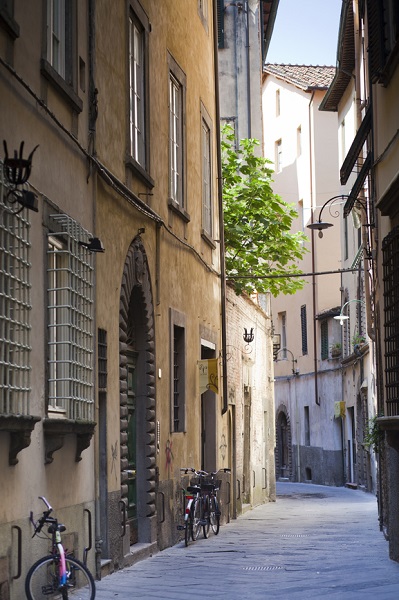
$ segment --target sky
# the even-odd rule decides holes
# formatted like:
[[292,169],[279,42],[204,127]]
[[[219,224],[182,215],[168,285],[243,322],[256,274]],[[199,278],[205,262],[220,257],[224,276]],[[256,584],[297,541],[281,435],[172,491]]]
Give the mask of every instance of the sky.
[[336,61],[338,34],[342,0],[279,0],[279,4],[272,37],[266,59],[267,63],[309,65],[321,65],[336,66]]

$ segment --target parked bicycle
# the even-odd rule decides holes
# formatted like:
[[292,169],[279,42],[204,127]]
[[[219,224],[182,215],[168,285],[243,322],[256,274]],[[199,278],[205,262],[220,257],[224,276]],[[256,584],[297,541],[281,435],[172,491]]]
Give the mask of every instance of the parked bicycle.
[[202,492],[205,493],[205,508],[204,513],[207,520],[207,524],[205,527],[208,532],[211,527],[215,535],[219,534],[221,512],[218,497],[217,495],[222,483],[222,479],[215,479],[220,472],[229,473],[232,471],[228,468],[222,468],[215,472],[208,473],[204,471],[201,471],[201,475],[200,484]]
[[185,510],[184,519],[184,525],[178,525],[177,528],[185,531],[185,544],[187,547],[190,540],[195,541],[198,539],[201,528],[203,528],[204,537],[207,537],[206,527],[207,523],[204,512],[204,499],[199,481],[200,476],[200,472],[191,467],[189,468],[181,468],[180,471],[187,475],[188,473],[192,473],[197,479],[184,489],[183,488]]
[[81,562],[65,551],[61,538],[61,533],[65,531],[66,527],[58,522],[57,518],[49,516],[53,510],[46,498],[41,496],[40,498],[45,504],[47,508],[37,522],[34,521],[32,511],[29,516],[34,528],[33,537],[40,534],[45,524],[49,524],[48,533],[43,536],[51,541],[51,547],[50,554],[39,559],[29,570],[25,582],[25,592],[28,600],[37,600],[45,598],[51,598],[57,600],[95,600],[95,585],[93,577],[87,567]]

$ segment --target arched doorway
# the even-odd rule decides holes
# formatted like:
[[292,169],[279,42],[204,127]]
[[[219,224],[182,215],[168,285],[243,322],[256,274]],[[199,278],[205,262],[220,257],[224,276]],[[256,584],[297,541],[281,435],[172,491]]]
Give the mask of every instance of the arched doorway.
[[276,425],[276,448],[277,452],[276,459],[276,478],[291,478],[291,433],[290,422],[287,411],[286,406],[281,406],[277,412]]
[[156,489],[156,456],[155,437],[156,423],[154,314],[151,283],[147,258],[141,238],[137,235],[130,246],[125,262],[121,288],[120,309],[120,443],[121,469],[121,499],[126,504],[127,520],[126,534],[130,545],[140,542],[154,542],[156,535],[156,504],[155,499]]

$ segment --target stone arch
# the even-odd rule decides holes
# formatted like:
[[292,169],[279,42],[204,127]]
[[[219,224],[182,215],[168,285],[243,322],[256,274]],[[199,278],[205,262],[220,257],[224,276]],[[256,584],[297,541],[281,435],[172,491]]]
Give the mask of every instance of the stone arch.
[[292,439],[290,418],[287,408],[284,404],[281,404],[276,411],[276,453],[275,457],[276,479],[283,478],[292,478]]
[[149,267],[146,252],[140,236],[135,236],[127,253],[123,272],[120,299],[119,330],[120,386],[120,457],[121,479],[121,498],[127,505],[128,491],[128,475],[126,471],[128,464],[128,393],[127,370],[128,358],[134,339],[137,346],[139,379],[137,395],[140,401],[140,408],[137,415],[138,423],[137,428],[139,453],[137,459],[138,463],[137,476],[138,541],[148,543],[155,540],[156,532],[156,405],[155,378],[155,347],[154,308]]

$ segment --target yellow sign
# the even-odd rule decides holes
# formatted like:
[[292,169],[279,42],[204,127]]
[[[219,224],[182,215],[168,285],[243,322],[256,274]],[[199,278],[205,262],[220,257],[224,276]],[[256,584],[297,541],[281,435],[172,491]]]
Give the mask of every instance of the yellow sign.
[[345,417],[345,415],[346,405],[344,401],[338,401],[334,403],[334,417],[336,418],[341,417]]
[[199,369],[199,380],[200,394],[202,394],[208,390],[218,393],[218,359],[207,359],[198,361]]

